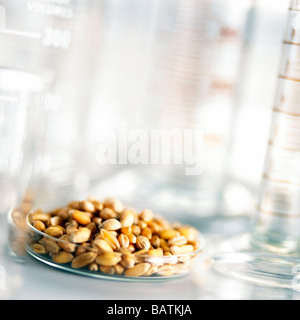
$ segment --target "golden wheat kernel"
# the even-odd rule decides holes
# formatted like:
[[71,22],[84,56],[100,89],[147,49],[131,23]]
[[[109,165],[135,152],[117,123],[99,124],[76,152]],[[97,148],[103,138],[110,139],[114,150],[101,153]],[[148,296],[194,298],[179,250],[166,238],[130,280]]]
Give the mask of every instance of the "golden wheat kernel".
[[121,233],[125,234],[126,235],[133,233],[132,232],[132,227],[130,226],[126,226],[128,227],[122,227],[121,229]]
[[143,229],[147,227],[148,226],[146,222],[142,220],[138,220],[137,225],[138,223],[138,227],[139,225],[141,229]]
[[150,209],[146,209],[144,210],[140,213],[139,218],[146,222],[148,222],[152,220],[153,218],[153,213]]
[[135,244],[137,240],[137,237],[136,236],[132,234],[128,234],[127,236],[129,240],[130,244]]
[[43,245],[50,253],[57,253],[59,252],[61,248],[60,248],[55,240],[45,237],[43,237],[43,238],[39,240],[39,243]]
[[100,265],[99,268],[100,271],[106,274],[113,275],[115,274],[115,270],[114,266],[110,266]]
[[178,255],[188,253],[193,251],[194,249],[192,245],[184,245],[180,247],[176,246],[171,246],[170,248],[170,252],[174,255]]
[[73,232],[69,235],[69,240],[74,243],[83,243],[88,241],[90,237],[91,233],[92,232],[88,229],[84,227],[79,229],[78,229]]
[[115,274],[121,275],[121,273],[122,275],[125,269],[119,262],[118,264],[117,264],[114,266],[113,267],[115,270]]
[[33,227],[40,231],[44,232],[46,228],[45,224],[41,221],[38,220],[33,222]]
[[107,266],[113,266],[115,265],[122,260],[122,254],[118,252],[106,252],[97,256],[96,261],[97,264]]
[[35,211],[31,216],[30,214],[30,219],[31,223],[38,220],[39,221],[43,221],[41,222],[47,223],[48,221],[51,217],[51,215],[50,214],[39,211]]
[[74,257],[71,253],[64,251],[60,251],[52,256],[52,260],[57,263],[64,264],[68,263],[72,261]]
[[132,277],[138,277],[143,275],[150,269],[151,265],[148,263],[141,263],[137,264],[131,268],[129,268],[123,273],[127,276]]
[[200,244],[200,241],[196,240],[191,240],[193,241],[189,241],[188,244],[193,245],[195,251],[196,250],[200,247],[201,242]]
[[113,236],[117,238],[119,234],[118,231],[112,230],[108,230],[109,233]]
[[170,251],[170,249],[168,245],[166,240],[162,238],[160,238],[160,246],[163,250],[164,251],[168,251],[166,252]]
[[103,208],[105,209],[101,210],[100,214],[99,214],[101,218],[106,220],[109,219],[116,219],[118,217],[118,213],[113,210],[109,208]]
[[148,254],[148,251],[150,250],[146,249],[141,249],[139,250],[134,252],[133,254],[136,255],[144,255]]
[[98,263],[93,262],[89,264],[89,270],[92,271],[98,271],[99,269],[98,265],[96,264]]
[[119,248],[115,251],[122,253],[123,254],[127,254],[131,253],[128,248],[121,247]]
[[133,211],[129,209],[124,209],[120,214],[120,221],[123,227],[125,227],[132,226],[135,220],[135,216]]
[[86,212],[81,211],[77,210],[74,210],[70,212],[73,219],[77,221],[78,223],[82,225],[86,225],[90,223],[91,222],[91,218],[90,215]]
[[113,250],[109,243],[106,241],[102,239],[97,239],[93,241],[93,246],[100,250],[100,251],[104,253],[105,252],[113,252]]
[[[70,226],[73,226],[77,228],[79,227],[79,223],[74,219],[71,217],[69,221],[70,222]],[[72,211],[73,213],[73,210],[71,210],[70,213],[70,215]]]
[[160,246],[160,239],[158,235],[154,234],[151,238],[150,241],[152,246],[157,248],[158,247]]
[[85,252],[75,257],[72,261],[72,267],[75,268],[81,268],[90,264],[96,259],[97,255],[97,253],[89,251],[90,252]]
[[59,208],[54,211],[56,215],[60,217],[63,220],[67,220],[69,218],[69,214],[70,208]]
[[166,229],[162,230],[159,234],[160,237],[166,240],[168,240],[177,236],[180,235],[179,232],[173,229]]
[[77,227],[70,225],[66,227],[66,234],[69,235],[70,235],[77,230],[78,230]]
[[68,206],[68,207],[73,209],[78,210],[80,209],[79,201],[73,201],[69,203]]
[[163,251],[158,249],[151,249],[153,250],[149,250],[147,254],[149,255],[158,256],[163,256]]
[[59,225],[53,225],[53,227],[56,227],[62,230],[64,234],[65,232],[66,234],[66,230],[63,226]]
[[143,274],[145,276],[149,276],[157,272],[158,270],[158,266],[156,265],[151,265],[148,271]]
[[118,237],[118,241],[119,241],[121,247],[125,247],[126,248],[128,247],[130,243],[129,239],[127,235],[121,233]]
[[93,222],[89,223],[88,225],[84,226],[91,231],[91,235],[90,238],[91,238],[95,235],[98,230],[98,229],[95,223]]
[[147,226],[151,229],[152,233],[154,233],[158,234],[160,232],[164,229],[161,225],[154,221],[149,221],[147,224]]
[[157,274],[161,275],[162,276],[170,276],[174,275],[175,271],[174,267],[171,265],[163,265],[158,268]]
[[107,208],[113,209],[114,211],[118,213],[122,212],[123,208],[123,205],[121,201],[113,198],[106,198],[103,203],[104,207]]
[[100,217],[95,217],[91,220],[97,225],[97,228],[102,222],[102,218]]
[[134,253],[136,249],[134,245],[134,244],[131,243],[128,247],[127,249],[132,253]]
[[99,212],[102,210],[103,210],[104,207],[102,202],[98,201],[99,200],[95,200],[91,202],[94,204],[95,209]]
[[156,217],[155,219],[154,217],[154,222],[158,224],[164,229],[171,229],[173,228],[168,221],[164,218],[160,217]]
[[67,234],[65,234],[60,237],[59,236],[59,240],[63,240],[64,241],[59,241],[57,242],[59,246],[60,247],[64,250],[68,252],[75,252],[76,248],[76,244],[71,243],[69,240],[69,235]]
[[77,246],[75,254],[77,256],[82,254],[83,253],[87,252],[87,248],[86,243],[82,243],[81,245]]
[[114,231],[122,228],[122,224],[116,219],[108,219],[104,221],[103,221],[100,226],[102,228],[109,231]]
[[61,217],[57,215],[56,216],[52,216],[48,221],[49,226],[62,225],[62,221],[63,222]]
[[101,229],[100,231],[100,235],[99,237],[104,240],[107,241],[112,248],[113,250],[117,250],[120,246],[118,239],[108,231],[104,229]]
[[94,205],[91,201],[87,200],[82,200],[84,201],[79,201],[79,206],[80,210],[87,212],[94,213],[96,210]]
[[193,241],[197,240],[198,230],[192,227],[188,226],[185,226],[177,228],[178,232],[183,236],[187,238],[188,241]]
[[47,252],[46,248],[41,244],[37,243],[35,243],[31,245],[31,249],[35,252],[39,254],[46,254]]
[[177,246],[181,246],[186,244],[187,243],[187,239],[183,236],[176,236],[168,240],[168,243],[169,247],[173,246],[173,245]]
[[133,225],[131,226],[132,234],[134,234],[136,236],[140,234],[141,233],[141,229],[139,225]]
[[55,226],[51,226],[47,228],[46,228],[44,232],[50,236],[53,237],[57,238],[63,235],[63,230]]
[[136,261],[134,254],[130,253],[124,253],[126,254],[122,254],[122,259],[120,263],[124,268],[130,268],[134,266]]
[[142,230],[141,235],[142,235],[144,236],[150,240],[152,237],[152,230],[148,227],[147,227]]

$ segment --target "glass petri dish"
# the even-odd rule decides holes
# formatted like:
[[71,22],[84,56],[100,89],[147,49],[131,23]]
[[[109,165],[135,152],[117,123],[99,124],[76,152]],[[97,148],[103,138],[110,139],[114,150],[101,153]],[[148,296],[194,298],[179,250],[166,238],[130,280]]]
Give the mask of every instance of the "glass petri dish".
[[[196,236],[199,243],[198,249],[191,252],[177,255],[154,256],[143,254],[129,254],[132,259],[127,265],[122,263],[128,253],[120,252],[114,252],[113,255],[117,262],[113,266],[108,265],[101,268],[97,260],[97,256],[104,255],[101,251],[91,245],[87,245],[79,244],[53,237],[35,228],[30,222],[31,211],[27,216],[26,221],[28,229],[28,235],[25,248],[28,254],[35,259],[49,266],[79,275],[102,279],[115,280],[119,281],[144,282],[164,281],[181,278],[189,275],[193,269],[204,255],[206,245],[204,236],[200,233]],[[83,257],[84,262],[74,263],[75,258],[79,256]],[[81,249],[82,253],[78,254]]]

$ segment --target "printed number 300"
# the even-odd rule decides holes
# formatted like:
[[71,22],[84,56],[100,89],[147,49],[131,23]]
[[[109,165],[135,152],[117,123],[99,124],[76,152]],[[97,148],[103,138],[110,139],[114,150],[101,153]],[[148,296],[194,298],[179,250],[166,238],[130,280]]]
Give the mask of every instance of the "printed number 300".
[[71,32],[68,30],[54,29],[50,27],[49,27],[44,30],[44,35],[42,41],[42,42],[44,46],[57,48],[66,49],[69,47],[71,39]]

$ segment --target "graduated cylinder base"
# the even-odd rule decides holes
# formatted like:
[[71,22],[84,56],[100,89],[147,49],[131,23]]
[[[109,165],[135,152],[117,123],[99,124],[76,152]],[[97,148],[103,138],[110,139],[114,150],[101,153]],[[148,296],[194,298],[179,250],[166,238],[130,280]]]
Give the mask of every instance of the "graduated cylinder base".
[[300,241],[275,233],[260,233],[258,229],[252,234],[251,241],[251,246],[256,249],[261,250],[272,253],[294,257],[300,257]]
[[224,275],[260,286],[289,289],[297,291],[300,291],[300,262],[299,258],[292,255],[284,254],[280,253],[280,244],[272,239],[260,238],[249,233],[245,233],[230,239],[225,242],[218,248],[217,253],[213,257],[213,268],[218,272]]
[[[273,211],[272,206],[268,206],[266,201],[261,201],[260,205],[254,217],[250,231],[251,235],[251,245],[252,247],[277,254],[293,256],[300,256],[300,239],[299,235],[300,225],[300,218],[296,215],[289,214],[282,211]],[[278,207],[278,199],[276,205]],[[270,202],[274,205],[274,201]]]

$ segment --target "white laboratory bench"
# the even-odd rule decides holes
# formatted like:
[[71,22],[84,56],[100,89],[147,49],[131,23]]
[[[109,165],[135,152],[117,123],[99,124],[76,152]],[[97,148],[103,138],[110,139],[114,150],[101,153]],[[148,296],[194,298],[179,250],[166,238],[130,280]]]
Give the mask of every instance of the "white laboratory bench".
[[[258,286],[222,275],[210,267],[206,272],[200,264],[189,276],[178,279],[154,283],[146,282],[128,282],[98,279],[85,276],[81,276],[54,268],[36,260],[30,256],[27,256],[24,263],[15,262],[8,254],[6,248],[6,224],[2,216],[0,235],[0,299],[17,300],[70,300],[164,300],[263,300],[300,300],[300,292],[293,290]],[[203,232],[208,240],[216,235],[212,235],[211,230],[222,230],[226,235],[227,230],[232,230],[233,224],[237,223],[241,229],[235,227],[236,232],[242,231],[242,226],[247,224],[247,219],[243,218],[229,219],[221,218],[202,222]],[[230,224],[230,228],[226,230],[226,224]]]

